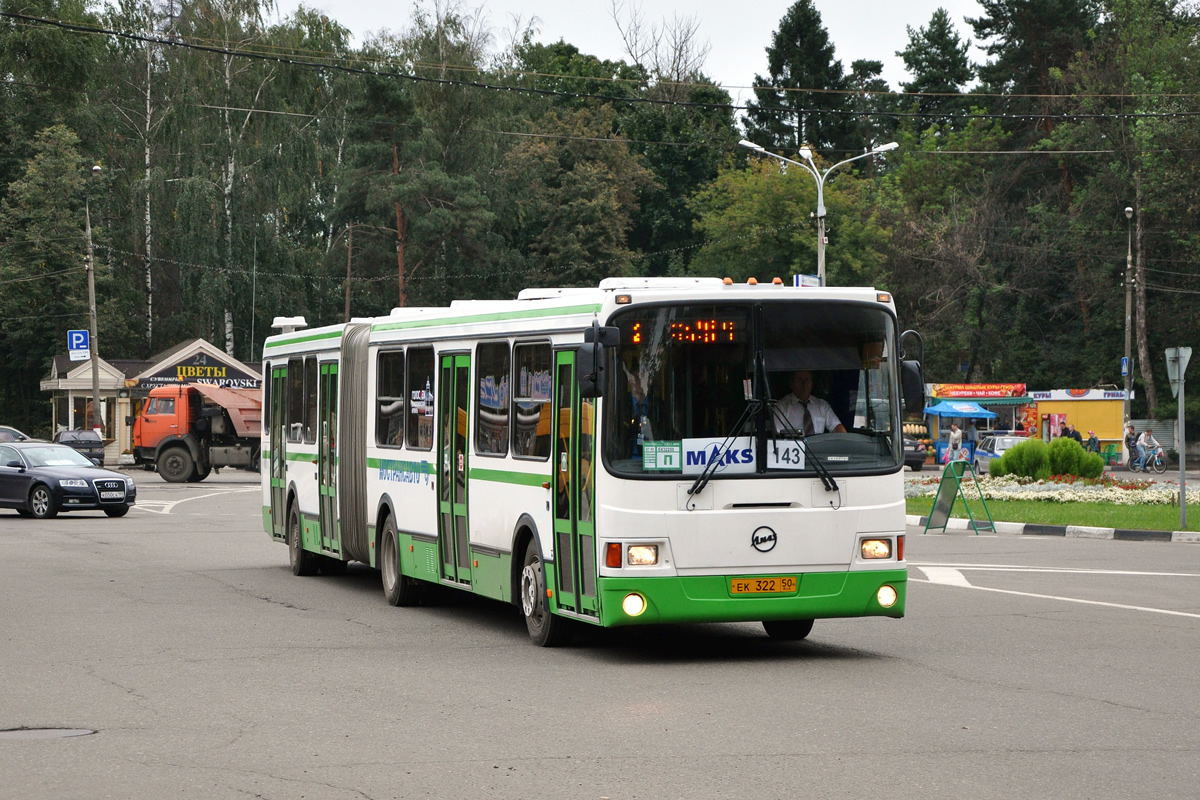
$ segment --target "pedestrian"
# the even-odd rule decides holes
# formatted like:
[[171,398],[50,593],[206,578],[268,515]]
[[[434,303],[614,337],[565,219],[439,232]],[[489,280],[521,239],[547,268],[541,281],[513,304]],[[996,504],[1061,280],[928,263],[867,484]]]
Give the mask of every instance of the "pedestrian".
[[1089,452],[1100,453],[1100,442],[1094,430],[1089,430],[1089,437],[1085,445],[1085,450]]
[[1124,449],[1126,457],[1126,467],[1132,470],[1136,457],[1136,449],[1138,437],[1131,422],[1127,424],[1124,439]]
[[963,433],[958,427],[956,423],[951,423],[948,445],[949,458],[946,460],[952,460],[957,459],[962,445]]

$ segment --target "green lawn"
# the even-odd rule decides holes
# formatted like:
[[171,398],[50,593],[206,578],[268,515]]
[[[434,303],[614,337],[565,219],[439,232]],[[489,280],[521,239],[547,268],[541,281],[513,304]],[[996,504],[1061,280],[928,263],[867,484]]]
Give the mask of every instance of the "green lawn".
[[[1127,506],[1104,503],[1063,503],[1030,500],[1026,501],[988,501],[987,506],[994,521],[1149,530],[1180,530],[1180,509],[1176,506],[1145,505]],[[907,500],[907,513],[911,515],[927,516],[932,508],[933,498],[912,498]],[[1200,507],[1188,505],[1187,531],[1200,531]],[[967,518],[961,497],[956,500],[951,515],[956,518]],[[976,519],[986,519],[978,499],[971,502],[971,511]]]

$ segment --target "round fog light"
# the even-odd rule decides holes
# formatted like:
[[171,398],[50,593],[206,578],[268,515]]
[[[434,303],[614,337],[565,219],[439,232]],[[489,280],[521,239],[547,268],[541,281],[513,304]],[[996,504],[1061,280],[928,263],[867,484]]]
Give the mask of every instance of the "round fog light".
[[639,616],[646,609],[646,601],[640,594],[632,593],[625,596],[622,602],[622,608],[625,613],[632,617]]
[[898,598],[897,591],[889,585],[883,585],[877,592],[877,602],[884,608],[890,608],[897,602]]

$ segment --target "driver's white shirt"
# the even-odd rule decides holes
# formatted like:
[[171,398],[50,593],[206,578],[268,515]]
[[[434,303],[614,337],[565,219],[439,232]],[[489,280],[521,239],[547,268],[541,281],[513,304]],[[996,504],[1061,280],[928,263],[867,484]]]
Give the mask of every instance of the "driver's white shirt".
[[[833,411],[829,403],[820,398],[810,395],[807,405],[809,413],[812,419],[814,434],[818,434],[833,431],[841,422]],[[777,407],[785,416],[793,427],[800,433],[804,433],[804,411],[805,405],[793,393],[789,393],[780,400]]]

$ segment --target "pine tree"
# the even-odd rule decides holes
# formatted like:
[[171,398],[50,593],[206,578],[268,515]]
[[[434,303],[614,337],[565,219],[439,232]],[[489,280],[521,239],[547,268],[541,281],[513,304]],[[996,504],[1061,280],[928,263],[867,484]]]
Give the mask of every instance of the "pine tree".
[[849,84],[841,62],[834,57],[834,47],[812,0],[798,0],[785,14],[767,50],[769,77],[755,76],[755,93],[758,100],[749,102],[746,122],[748,137],[763,146],[774,149],[796,150],[806,144],[820,150],[833,150],[838,157],[847,152],[860,153],[848,116],[847,95]]
[[905,50],[895,53],[903,59],[906,68],[913,77],[910,82],[901,84],[906,92],[923,94],[915,99],[915,109],[925,116],[919,120],[919,127],[927,127],[931,122],[958,130],[965,124],[965,120],[953,114],[968,111],[969,101],[961,97],[945,96],[961,92],[975,75],[968,57],[971,42],[961,40],[945,9],[939,8],[933,14],[927,27],[913,28],[908,26],[909,43]]

